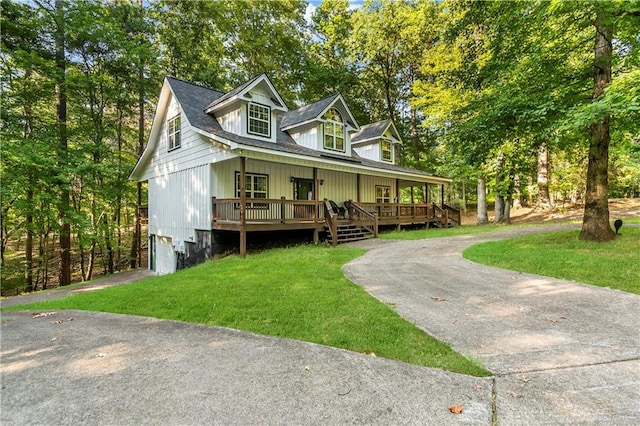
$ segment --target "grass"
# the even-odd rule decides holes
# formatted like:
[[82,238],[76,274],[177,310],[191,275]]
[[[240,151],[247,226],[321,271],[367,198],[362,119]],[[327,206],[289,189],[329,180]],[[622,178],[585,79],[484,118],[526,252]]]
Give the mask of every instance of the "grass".
[[331,248],[307,245],[290,248],[276,249],[250,255],[245,260],[234,256],[206,263],[169,275],[155,277],[125,286],[114,287],[95,292],[74,295],[63,299],[5,309],[6,310],[29,309],[34,311],[76,309],[138,315],[227,327],[263,334],[308,341],[364,353],[372,352],[381,357],[477,376],[490,375],[478,363],[455,352],[448,345],[433,338],[399,316],[394,310],[372,297],[363,289],[347,280],[341,270],[342,265],[364,253],[361,249],[343,247]]
[[617,238],[609,242],[597,243],[579,240],[578,235],[580,231],[571,231],[533,235],[507,240],[483,243],[469,247],[462,253],[465,258],[480,263],[507,269],[564,279],[615,289],[640,295],[640,228],[623,227]]
[[[469,235],[485,233],[501,229],[505,229],[506,225],[498,224],[487,224],[485,225],[464,225],[451,228],[437,228],[410,230],[390,231],[384,232],[379,234],[379,238],[383,239],[400,240],[416,240],[464,235]],[[519,225],[509,225],[510,229],[514,227],[531,226],[535,224],[523,224]]]

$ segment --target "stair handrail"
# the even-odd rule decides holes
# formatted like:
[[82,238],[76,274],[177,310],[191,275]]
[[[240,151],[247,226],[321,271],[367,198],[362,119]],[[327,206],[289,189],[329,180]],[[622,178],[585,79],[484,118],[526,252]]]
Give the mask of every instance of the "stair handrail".
[[435,203],[433,205],[434,218],[439,220],[440,223],[444,226],[448,225],[445,221],[446,211]]
[[373,233],[375,239],[378,237],[378,217],[377,213],[371,213],[367,211],[360,206],[356,203],[351,200],[343,202],[348,211],[350,219],[369,232]]
[[446,204],[443,204],[443,209],[447,211],[448,212],[448,216],[451,221],[456,223],[457,225],[461,225],[461,212],[460,210]]
[[331,246],[337,246],[338,239],[337,232],[337,215],[334,211],[328,199],[324,198],[324,213],[325,221],[326,225],[330,232],[332,239]]

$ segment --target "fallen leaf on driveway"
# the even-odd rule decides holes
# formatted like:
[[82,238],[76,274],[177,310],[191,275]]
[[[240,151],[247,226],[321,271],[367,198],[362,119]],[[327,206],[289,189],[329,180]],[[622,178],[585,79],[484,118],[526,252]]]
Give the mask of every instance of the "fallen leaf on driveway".
[[431,299],[437,302],[446,301],[446,299],[444,298],[440,298],[442,297],[434,296],[436,297],[431,297]]
[[463,410],[463,408],[461,404],[459,402],[458,404],[449,406],[449,410],[454,414],[461,414]]
[[32,318],[33,319],[50,316],[56,314],[56,312],[46,312],[42,313],[38,313],[33,315]]

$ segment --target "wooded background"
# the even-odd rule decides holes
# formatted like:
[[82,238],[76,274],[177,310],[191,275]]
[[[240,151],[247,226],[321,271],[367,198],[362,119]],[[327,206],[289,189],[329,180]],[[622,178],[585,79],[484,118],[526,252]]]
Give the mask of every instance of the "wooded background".
[[2,126],[1,196],[3,289],[23,286],[32,289],[90,279],[94,273],[111,273],[141,264],[143,243],[137,206],[146,204],[144,187],[127,178],[143,149],[164,75],[226,91],[265,71],[291,109],[340,91],[361,124],[392,117],[405,142],[401,154],[402,165],[454,178],[447,201],[462,208],[468,200],[478,201],[478,222],[488,221],[483,197],[496,203],[496,221],[508,221],[511,203],[536,203],[543,208],[568,201],[586,203],[583,238],[611,239],[606,197],[640,197],[640,1],[577,1],[495,2],[412,0],[375,0],[350,9],[348,0],[328,0],[310,5],[301,0],[243,1],[131,1],[1,0]]

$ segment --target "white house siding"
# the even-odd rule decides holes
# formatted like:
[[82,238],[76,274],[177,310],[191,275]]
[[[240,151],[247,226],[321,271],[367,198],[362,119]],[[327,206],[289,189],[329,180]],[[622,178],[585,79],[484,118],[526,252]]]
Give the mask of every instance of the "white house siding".
[[240,135],[243,129],[242,124],[241,109],[238,104],[235,108],[219,116],[218,120],[223,130],[232,133]]
[[370,144],[366,145],[354,147],[355,152],[362,157],[375,161],[380,161],[380,149],[378,144]]
[[148,180],[161,177],[168,178],[169,175],[178,171],[208,164],[229,156],[228,152],[193,130],[185,115],[181,112],[181,147],[168,152],[167,137],[167,119],[172,119],[180,110],[179,105],[173,97],[170,102],[160,131],[158,135],[159,141],[149,165],[140,180]]
[[195,229],[211,229],[211,196],[208,186],[210,179],[210,165],[204,165],[171,173],[166,176],[150,179],[148,184],[149,198],[149,233],[161,236],[172,237],[174,241],[193,241]]
[[335,201],[337,204],[341,205],[345,201],[357,199],[357,175],[352,173],[347,173],[324,170],[319,170],[318,177],[323,181],[323,185],[320,186],[319,197],[321,200],[325,198]]
[[321,142],[320,139],[319,125],[316,122],[293,131],[293,129],[290,134],[293,139],[300,145],[311,149],[318,150]]
[[361,178],[361,202],[376,202],[376,194],[375,190],[376,186],[389,186],[391,194],[391,202],[393,202],[393,198],[396,197],[396,181],[395,179],[380,177],[371,176],[367,176],[363,175]]
[[[268,191],[268,198],[277,199],[283,197],[287,199],[292,199],[294,195],[294,188],[291,182],[291,177],[313,179],[313,168],[274,163],[249,159],[246,162],[246,173],[264,174],[269,176],[268,182],[269,186]],[[212,194],[218,198],[232,198],[236,197],[235,188],[235,173],[240,171],[240,160],[238,158],[227,161],[216,163],[211,166],[211,182]]]

